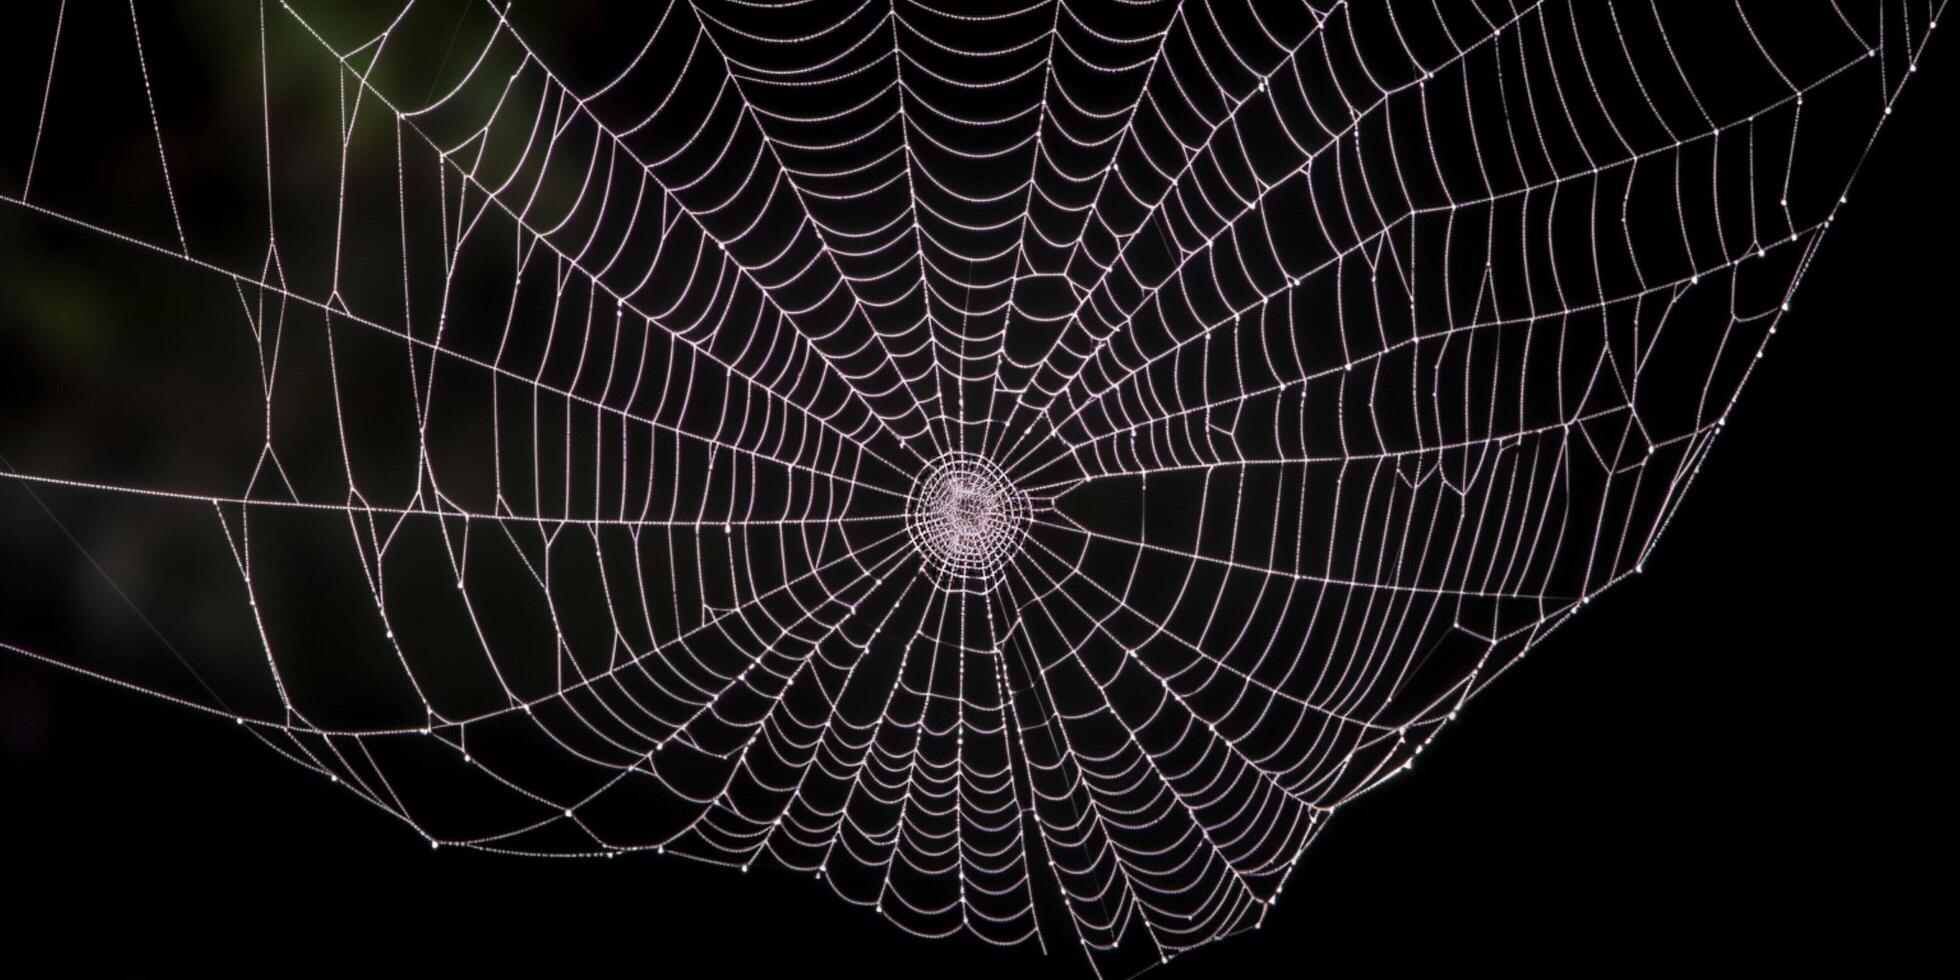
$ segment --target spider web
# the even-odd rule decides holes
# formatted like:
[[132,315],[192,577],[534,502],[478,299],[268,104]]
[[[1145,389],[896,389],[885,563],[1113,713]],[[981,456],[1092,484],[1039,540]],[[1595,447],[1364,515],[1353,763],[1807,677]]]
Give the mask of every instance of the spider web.
[[[82,18],[64,0],[13,21],[29,51],[7,69],[6,234],[86,274],[73,289],[140,294],[148,317],[93,325],[121,339],[9,414],[0,471],[68,540],[10,535],[10,562],[51,566],[62,549],[137,533],[155,566],[87,557],[144,627],[92,651],[0,646],[222,716],[446,847],[604,857],[643,852],[809,873],[912,933],[1083,947],[1097,971],[1126,971],[1259,925],[1332,811],[1410,766],[1471,698],[1584,604],[1643,565],[1752,373],[1944,4],[1320,4],[701,0],[599,18],[489,4],[413,3],[377,15],[293,2],[169,19],[149,6]],[[51,314],[11,310],[16,363],[47,366]],[[97,393],[124,386],[143,411],[124,419]]]

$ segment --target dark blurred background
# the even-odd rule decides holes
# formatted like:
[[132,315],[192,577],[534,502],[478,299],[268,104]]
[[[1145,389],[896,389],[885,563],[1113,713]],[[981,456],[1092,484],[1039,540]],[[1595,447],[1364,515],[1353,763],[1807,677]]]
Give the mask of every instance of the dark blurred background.
[[[1518,969],[1882,967],[1937,940],[1948,916],[1919,895],[1940,895],[1949,864],[1937,788],[1948,774],[1945,687],[1935,675],[1953,645],[1948,624],[1953,495],[1949,485],[1956,207],[1948,134],[1957,76],[1945,44],[1934,43],[1797,296],[1798,301],[1643,577],[1612,589],[1491,688],[1425,755],[1413,778],[1396,780],[1340,811],[1259,934],[1227,940],[1177,962],[1163,977]],[[344,791],[274,755],[226,722],[10,655],[0,657],[0,883],[13,909],[0,919],[0,974],[19,975],[3,958],[57,955],[69,974],[163,974],[140,963],[170,961],[210,973],[505,971],[529,962],[553,973],[602,969],[660,976],[748,975],[778,968],[871,977],[1085,974],[1073,951],[994,950],[971,941],[916,941],[801,877],[759,868],[745,876],[673,859],[547,860],[430,851],[418,835]],[[36,636],[86,635],[89,624],[34,622]],[[0,640],[38,612],[5,603]]]

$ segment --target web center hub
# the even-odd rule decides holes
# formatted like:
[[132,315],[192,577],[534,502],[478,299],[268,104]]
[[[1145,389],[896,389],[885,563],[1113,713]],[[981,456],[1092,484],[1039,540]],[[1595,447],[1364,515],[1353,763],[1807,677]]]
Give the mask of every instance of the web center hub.
[[1016,487],[1001,466],[975,453],[955,452],[939,457],[920,474],[909,497],[906,518],[911,539],[930,569],[953,581],[946,584],[989,590],[1003,575],[1007,564],[1024,546],[1031,509],[1028,496]]

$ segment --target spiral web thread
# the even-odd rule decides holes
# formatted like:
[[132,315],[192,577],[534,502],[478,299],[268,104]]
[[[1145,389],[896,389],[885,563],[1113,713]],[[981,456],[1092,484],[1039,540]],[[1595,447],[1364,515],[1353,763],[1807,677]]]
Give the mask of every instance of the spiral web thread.
[[[166,641],[194,676],[6,643],[7,648],[219,714],[445,846],[614,857],[635,851],[800,870],[916,933],[1083,947],[1098,971],[1127,970],[1259,925],[1331,811],[1404,770],[1476,693],[1601,590],[1639,571],[1764,349],[1944,4],[1036,3],[696,1],[584,27],[632,42],[608,57],[567,54],[546,14],[493,4],[412,3],[379,19],[278,2],[161,32],[157,7],[82,18],[63,1],[12,17],[39,59],[15,59],[6,193],[7,234],[50,233],[100,287],[159,278],[206,303],[158,312],[215,336],[208,373],[237,392],[231,427],[178,432],[216,457],[204,480],[131,477],[136,464],[10,445],[4,475],[52,513],[136,510],[223,544],[233,584],[219,599],[254,658],[200,670],[201,645]],[[256,76],[218,78],[224,130],[172,128],[201,109],[168,71],[219,45],[256,45]],[[112,195],[67,165],[113,145],[129,187]],[[232,176],[229,189],[179,187],[191,156]],[[323,128],[288,105],[309,97],[328,107]]]

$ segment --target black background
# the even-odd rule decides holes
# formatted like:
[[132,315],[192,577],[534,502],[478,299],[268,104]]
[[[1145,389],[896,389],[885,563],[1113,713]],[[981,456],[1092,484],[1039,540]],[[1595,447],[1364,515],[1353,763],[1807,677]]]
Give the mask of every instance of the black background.
[[[1952,122],[1955,68],[1938,43],[1887,128],[1707,466],[1641,577],[1611,590],[1496,685],[1426,753],[1416,772],[1342,809],[1259,934],[1211,945],[1158,975],[1174,977],[1540,968],[1880,965],[1934,940],[1946,863],[1938,795],[1952,768],[1944,753],[1951,529],[1950,485],[1955,186],[1950,154],[1937,149]],[[274,756],[224,722],[9,656],[0,663],[0,886],[13,911],[0,920],[1,956],[61,955],[69,965],[165,960],[223,974],[351,966],[381,975],[465,967],[497,973],[521,963],[570,972],[600,967],[650,976],[743,975],[771,968],[852,976],[1087,975],[1075,951],[996,951],[972,941],[914,941],[867,911],[842,907],[817,882],[761,868],[746,876],[672,859],[547,860],[430,851],[419,836],[349,794]]]

